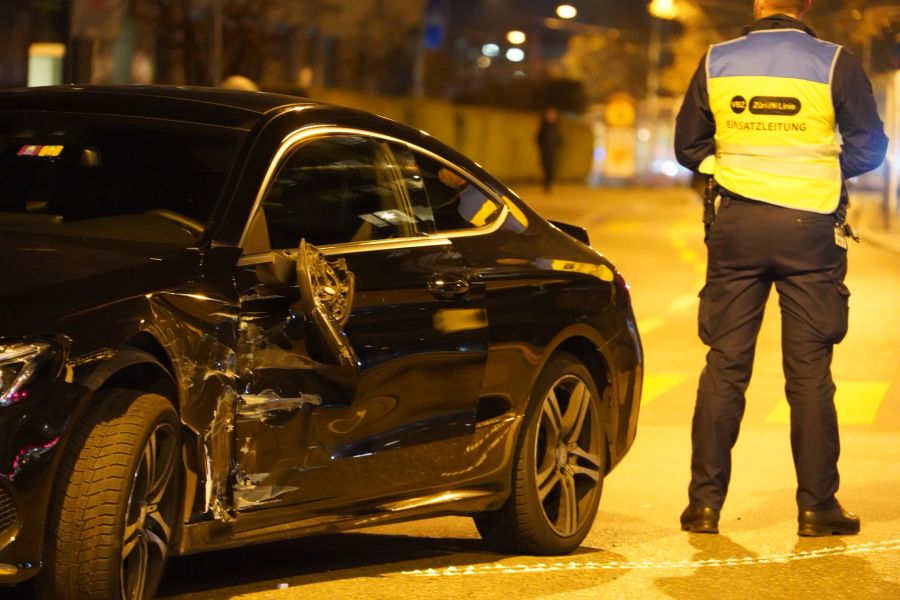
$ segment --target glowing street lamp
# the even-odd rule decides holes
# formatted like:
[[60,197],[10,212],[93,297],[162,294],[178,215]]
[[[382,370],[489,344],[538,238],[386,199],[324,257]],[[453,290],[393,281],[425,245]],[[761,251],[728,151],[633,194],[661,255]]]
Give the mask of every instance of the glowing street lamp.
[[525,55],[524,51],[520,48],[509,48],[506,53],[506,58],[511,62],[521,62],[525,59]]
[[578,12],[576,8],[569,4],[562,4],[556,7],[556,12],[557,16],[562,19],[572,19],[576,17]]
[[675,0],[652,0],[648,7],[648,10],[652,16],[660,19],[669,20],[673,20],[677,18],[679,14],[679,10]]
[[519,45],[524,44],[527,38],[526,34],[524,32],[517,30],[511,30],[506,35],[506,40],[511,44],[515,45]]

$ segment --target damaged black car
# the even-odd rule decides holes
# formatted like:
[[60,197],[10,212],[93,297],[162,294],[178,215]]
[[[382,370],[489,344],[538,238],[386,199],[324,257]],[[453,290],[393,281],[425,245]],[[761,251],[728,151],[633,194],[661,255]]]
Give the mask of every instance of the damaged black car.
[[369,114],[287,96],[192,88],[63,86],[0,92],[0,587],[32,579],[40,599],[152,598],[168,557],[437,515],[471,515],[488,546],[514,553],[559,554],[574,550],[592,527],[606,474],[624,457],[635,436],[642,377],[642,351],[626,282],[610,262],[590,246],[583,229],[547,222],[476,164],[420,131]]

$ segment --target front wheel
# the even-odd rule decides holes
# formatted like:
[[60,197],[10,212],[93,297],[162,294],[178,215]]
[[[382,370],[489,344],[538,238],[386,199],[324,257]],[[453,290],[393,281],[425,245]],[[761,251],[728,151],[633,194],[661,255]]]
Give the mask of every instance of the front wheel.
[[160,395],[117,389],[101,394],[76,426],[60,465],[58,490],[51,508],[47,563],[37,582],[38,598],[57,600],[95,598],[107,600],[148,600],[153,597],[172,543],[180,504],[180,421],[171,403]]
[[590,372],[577,358],[565,353],[558,353],[552,357],[538,379],[534,388],[516,450],[512,494],[500,510],[475,515],[475,523],[481,536],[491,547],[507,552],[543,555],[566,554],[577,548],[589,532],[597,511],[607,464],[607,448],[599,393]]

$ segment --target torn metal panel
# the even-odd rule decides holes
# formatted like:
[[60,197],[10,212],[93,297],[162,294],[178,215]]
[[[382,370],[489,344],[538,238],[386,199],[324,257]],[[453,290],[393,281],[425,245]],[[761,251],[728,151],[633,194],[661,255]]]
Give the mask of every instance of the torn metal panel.
[[273,390],[267,389],[256,395],[248,394],[239,395],[239,404],[236,417],[241,420],[258,420],[265,421],[272,418],[281,417],[286,413],[296,411],[306,405],[318,406],[322,404],[321,396],[314,394],[303,394],[299,397],[287,398],[281,397]]
[[240,472],[235,475],[234,496],[234,508],[239,511],[249,509],[267,504],[286,494],[295,491],[296,487],[280,485],[270,483],[271,474],[267,473],[248,474]]
[[[238,318],[237,307],[224,302],[216,301],[194,294],[165,293],[147,297],[153,316],[153,322],[148,325],[148,330],[165,348],[180,385],[188,396],[216,399],[220,390],[216,388],[212,394],[204,393],[207,380],[218,377],[226,384],[232,384],[236,375],[234,346],[235,328]],[[210,386],[219,387],[213,381]]]
[[220,396],[210,425],[203,437],[207,465],[206,482],[206,511],[211,511],[216,519],[228,521],[232,518],[229,512],[230,503],[228,486],[233,444],[234,416],[237,394],[231,387],[224,389]]
[[[183,392],[181,417],[187,426],[199,434],[198,463],[204,465],[197,507],[221,521],[232,521],[237,510],[278,500],[295,489],[286,484],[289,469],[302,468],[302,449],[309,436],[308,409],[323,405],[327,396],[331,402],[344,402],[347,386],[358,377],[358,360],[341,324],[349,317],[353,295],[353,277],[344,263],[329,264],[315,248],[309,246],[305,254],[313,266],[305,280],[312,286],[302,307],[285,292],[256,283],[232,299],[218,299],[193,290],[147,295],[152,317],[144,327],[164,348]],[[272,457],[290,447],[297,459],[281,473],[271,470]],[[271,472],[263,484],[240,474]],[[314,360],[306,346],[311,335],[316,338]]]

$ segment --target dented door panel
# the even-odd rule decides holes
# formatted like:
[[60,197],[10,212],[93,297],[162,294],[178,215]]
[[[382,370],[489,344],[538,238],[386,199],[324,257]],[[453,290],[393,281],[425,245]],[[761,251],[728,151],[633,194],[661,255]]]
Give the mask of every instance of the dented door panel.
[[[400,492],[421,480],[409,474],[418,470],[455,472],[475,430],[475,411],[486,359],[487,333],[482,294],[473,271],[451,246],[397,249],[349,254],[344,259],[356,281],[352,313],[343,328],[337,324],[355,364],[351,366],[324,343],[322,328],[302,305],[296,286],[276,292],[261,285],[252,267],[241,270],[238,277],[244,298],[258,298],[245,304],[241,319],[257,331],[256,342],[241,351],[257,357],[256,365],[238,396],[235,423],[233,510],[239,511],[322,501],[338,497],[362,499]],[[473,279],[470,294],[451,300],[437,298],[429,289],[428,281],[438,274],[455,274]],[[260,353],[272,353],[273,359],[259,360]]]

